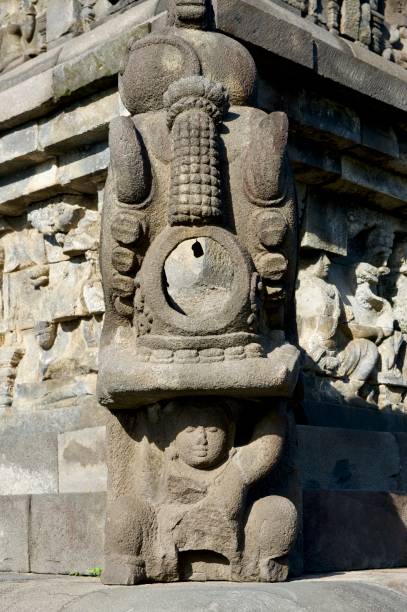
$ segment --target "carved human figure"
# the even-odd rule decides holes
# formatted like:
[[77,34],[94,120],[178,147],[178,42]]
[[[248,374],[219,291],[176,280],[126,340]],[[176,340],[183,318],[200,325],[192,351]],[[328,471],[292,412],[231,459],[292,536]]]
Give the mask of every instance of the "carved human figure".
[[378,346],[381,359],[379,369],[382,374],[400,377],[400,372],[397,367],[396,361],[403,341],[402,334],[395,327],[395,314],[391,303],[379,293],[384,287],[386,278],[390,272],[388,265],[389,259],[392,254],[394,239],[394,232],[391,226],[387,227],[376,226],[369,232],[366,243],[365,256],[366,261],[357,265],[355,269],[356,288],[355,295],[349,297],[353,312],[354,320],[351,324],[357,332],[365,337],[373,339]]
[[[378,357],[377,347],[369,338],[367,332],[351,321],[346,323],[341,316],[343,309],[339,292],[336,286],[327,281],[331,261],[326,253],[316,255],[311,261],[306,260],[299,272],[296,294],[297,324],[300,345],[305,352],[305,367],[316,370],[320,374],[326,374],[337,379],[331,383],[343,397],[350,400],[357,398],[360,389],[368,379],[376,364]],[[354,339],[349,339],[349,331],[351,336]]]
[[[276,407],[259,409],[260,416],[254,427],[251,439],[241,447],[235,447],[235,433],[237,405],[227,401],[197,399],[172,401],[161,409],[158,417],[161,430],[167,429],[168,437],[163,450],[146,451],[140,474],[136,494],[118,497],[111,507],[108,520],[106,569],[102,579],[107,583],[132,583],[148,580],[175,580],[187,576],[192,579],[281,580],[286,578],[288,569],[286,558],[296,536],[296,508],[288,498],[277,495],[260,496],[248,502],[247,494],[252,487],[276,469],[283,449],[286,423]],[[212,561],[205,564],[193,558],[200,551],[206,551]],[[131,531],[134,535],[130,541],[122,537]],[[284,536],[279,531],[281,524],[285,525]],[[155,451],[155,461],[148,455]],[[149,437],[151,442],[152,428],[150,422]]]
[[0,72],[15,67],[45,50],[45,14],[39,14],[38,6],[38,0],[20,0],[13,5],[15,10],[6,17],[6,23],[1,30],[0,55]]
[[348,324],[353,336],[367,338],[375,342],[379,347],[381,358],[381,369],[385,371],[393,370],[395,361],[401,342],[401,335],[394,332],[394,317],[392,307],[389,301],[377,295],[377,286],[381,275],[388,272],[387,268],[380,269],[366,262],[362,262],[356,266],[355,273],[357,285],[355,295],[349,298],[352,308],[354,318]]
[[[295,386],[299,368],[299,350],[285,340],[286,317],[294,284],[297,237],[295,191],[287,156],[288,121],[283,112],[267,114],[255,107],[256,69],[252,57],[239,42],[215,31],[212,4],[206,1],[170,1],[167,27],[142,39],[131,41],[119,75],[119,91],[129,114],[112,120],[109,138],[111,161],[102,214],[101,263],[106,309],[99,356],[98,397],[124,426],[109,433],[111,501],[106,528],[106,568],[102,580],[111,583],[131,583],[146,580],[173,580],[200,575],[210,578],[280,580],[288,575],[287,555],[296,535],[296,510],[287,497],[277,495],[273,484],[256,502],[255,485],[273,472],[286,437],[275,409],[264,412],[254,429],[252,440],[237,446],[234,435],[235,417],[215,396],[246,398],[264,397],[289,398]],[[169,401],[180,396],[209,398],[158,406],[155,431],[151,420],[145,423],[146,405]],[[138,457],[128,470],[121,446],[129,444],[129,455]],[[126,437],[131,429],[134,449]],[[254,495],[249,504],[248,490]]]

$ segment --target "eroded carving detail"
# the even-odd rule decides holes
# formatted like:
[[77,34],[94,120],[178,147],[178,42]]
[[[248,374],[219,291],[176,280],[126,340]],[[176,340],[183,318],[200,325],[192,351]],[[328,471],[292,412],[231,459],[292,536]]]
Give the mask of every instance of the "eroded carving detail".
[[325,243],[334,256],[314,249],[321,239],[312,233],[312,226],[309,221],[303,240],[307,247],[312,246],[314,250],[304,250],[298,277],[296,297],[299,341],[304,353],[304,365],[309,396],[318,401],[322,396],[334,401],[350,401],[386,409],[404,409],[405,396],[406,338],[404,330],[405,288],[405,227],[395,219],[385,218],[381,214],[360,208],[349,213],[345,222],[348,245],[344,248],[343,236],[336,245]]
[[[245,580],[284,580],[288,572],[288,554],[295,540],[297,521],[292,474],[282,477],[282,489],[271,482],[288,464],[288,430],[284,399],[292,393],[297,378],[298,350],[285,339],[286,315],[294,284],[297,233],[295,192],[286,153],[288,126],[284,113],[267,114],[249,105],[255,93],[256,73],[252,58],[240,44],[212,30],[212,7],[206,2],[174,2],[170,6],[168,26],[164,31],[130,43],[120,71],[119,85],[122,99],[131,116],[115,118],[110,127],[111,164],[103,210],[101,256],[106,312],[100,350],[99,400],[116,414],[109,437],[112,485],[106,532],[107,542],[104,582],[130,584],[147,580],[210,579]],[[274,396],[273,404],[251,403],[253,436],[240,440],[240,428],[248,417],[243,406],[229,399]]]
[[[276,475],[282,454],[287,423],[284,413],[279,413],[278,407],[252,406],[252,432],[245,443],[237,444],[239,413],[244,409],[234,401],[209,399],[176,400],[161,406],[155,405],[141,411],[130,420],[122,416],[112,425],[110,459],[116,483],[108,515],[105,582],[131,584],[145,580],[172,581],[181,579],[204,580],[214,579],[275,581],[285,579],[288,571],[287,555],[296,537],[297,523],[295,506],[286,496],[256,491],[256,483]],[[126,434],[126,462],[121,461],[117,455],[119,439],[123,441],[123,429]],[[133,470],[137,470],[138,478],[131,477]]]

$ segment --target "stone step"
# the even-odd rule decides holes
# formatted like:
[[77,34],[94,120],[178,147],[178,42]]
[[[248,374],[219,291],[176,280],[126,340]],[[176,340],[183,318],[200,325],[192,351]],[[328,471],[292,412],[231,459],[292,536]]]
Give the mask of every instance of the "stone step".
[[11,612],[29,612],[36,610],[79,612],[147,612],[201,612],[205,611],[228,612],[232,610],[239,612],[293,612],[297,611],[320,612],[359,612],[363,610],[386,612],[404,612],[407,606],[406,571],[395,570],[387,572],[351,572],[339,575],[329,575],[292,581],[285,584],[192,582],[188,583],[111,587],[101,584],[98,578],[65,576],[43,576],[32,574],[19,575],[7,574],[0,575],[0,597],[5,608]]

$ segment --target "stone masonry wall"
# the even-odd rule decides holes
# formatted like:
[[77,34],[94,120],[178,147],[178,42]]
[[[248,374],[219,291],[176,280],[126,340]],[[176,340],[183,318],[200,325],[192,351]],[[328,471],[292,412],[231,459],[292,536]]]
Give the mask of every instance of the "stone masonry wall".
[[[303,373],[294,406],[298,424],[298,465],[304,493],[304,528],[299,548],[303,547],[305,572],[406,565],[405,543],[407,519],[407,332],[404,328],[407,227],[405,215],[407,196],[407,78],[398,41],[391,47],[400,53],[381,57],[355,38],[335,35],[321,18],[304,19],[304,8],[266,0],[218,0],[217,27],[247,44],[256,61],[260,77],[259,106],[266,110],[285,110],[290,120],[290,154],[298,191],[302,233],[296,304],[292,305],[292,326],[303,353]],[[142,36],[163,26],[162,3],[155,1],[65,1],[62,9],[56,0],[23,3],[23,14],[18,2],[0,1],[3,27],[0,50],[0,461],[0,571],[83,572],[102,564],[106,476],[103,436],[108,415],[96,402],[97,347],[104,310],[98,259],[99,221],[109,157],[107,134],[109,120],[123,112],[116,85],[120,58],[130,38]],[[405,10],[388,1],[381,13],[401,31],[406,25]],[[18,12],[20,21],[32,25],[32,37],[21,34],[12,40],[6,26]],[[307,316],[307,302],[312,301],[312,314]]]

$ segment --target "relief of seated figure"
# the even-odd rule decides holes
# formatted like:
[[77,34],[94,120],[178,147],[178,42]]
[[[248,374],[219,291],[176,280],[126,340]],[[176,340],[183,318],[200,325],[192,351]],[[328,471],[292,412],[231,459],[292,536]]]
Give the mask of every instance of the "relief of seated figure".
[[[296,293],[297,315],[297,324],[299,336],[299,343],[305,354],[305,369],[311,369],[317,372],[338,379],[330,381],[330,385],[344,398],[348,400],[358,399],[359,391],[374,370],[378,359],[378,348],[370,338],[376,339],[380,332],[377,328],[363,331],[361,323],[350,322],[346,323],[342,314],[344,310],[338,289],[327,280],[331,263],[327,254],[321,252],[312,259],[305,261],[299,273]],[[352,338],[349,340],[349,331]]]
[[0,30],[0,72],[14,68],[31,58],[36,56],[46,49],[45,38],[45,15],[42,4],[39,0],[21,0],[9,4],[9,12],[4,17],[4,24]]
[[[208,579],[276,581],[285,579],[288,571],[286,556],[296,538],[296,508],[287,497],[279,495],[248,496],[249,490],[276,468],[282,453],[286,422],[276,406],[258,409],[260,414],[247,445],[235,446],[236,403],[229,400],[205,400],[197,398],[173,401],[158,409],[155,418],[149,409],[149,438],[151,443],[153,421],[157,419],[169,434],[160,451],[155,444],[148,444],[145,437],[137,444],[136,461],[142,464],[133,494],[119,496],[112,504],[107,523],[106,566],[102,579],[106,583],[134,583],[149,580]],[[279,529],[284,523],[284,537]]]

